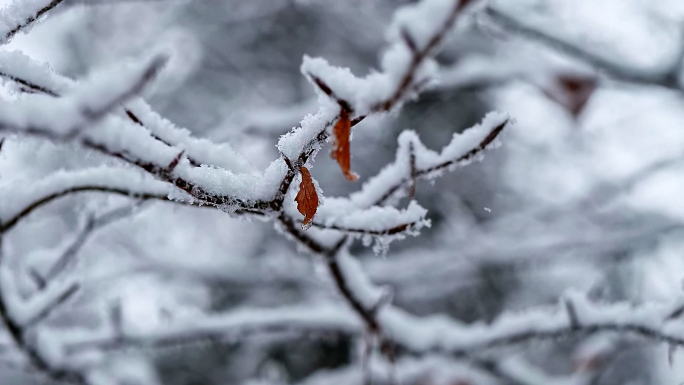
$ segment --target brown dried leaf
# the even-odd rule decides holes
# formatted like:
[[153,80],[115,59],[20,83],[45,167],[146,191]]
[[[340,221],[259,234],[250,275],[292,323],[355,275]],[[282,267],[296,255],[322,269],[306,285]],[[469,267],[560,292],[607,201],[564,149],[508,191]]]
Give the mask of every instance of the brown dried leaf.
[[574,116],[578,116],[583,110],[590,98],[593,94],[597,87],[596,80],[591,78],[571,77],[559,77],[558,81],[567,94],[569,100],[568,107],[570,111]]
[[542,90],[549,98],[562,106],[570,112],[575,118],[581,114],[597,87],[597,83],[595,78],[576,75],[564,74],[560,74],[555,77],[553,83]]
[[346,178],[351,181],[358,179],[358,176],[351,171],[350,166],[350,144],[351,124],[348,112],[342,108],[339,119],[335,125],[333,130],[335,141],[333,149],[330,156],[338,162]]
[[295,200],[298,203],[297,208],[300,213],[305,216],[302,226],[304,230],[308,229],[311,225],[319,204],[319,200],[313,180],[310,173],[306,167],[301,167],[302,180],[300,184],[300,188]]

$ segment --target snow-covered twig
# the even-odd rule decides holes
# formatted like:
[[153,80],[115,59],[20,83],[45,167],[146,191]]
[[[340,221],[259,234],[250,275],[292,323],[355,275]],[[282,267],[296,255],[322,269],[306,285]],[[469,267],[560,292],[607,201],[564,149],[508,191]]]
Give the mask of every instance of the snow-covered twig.
[[[177,127],[172,123],[155,113],[147,103],[139,98],[133,98],[123,106],[123,116],[133,123],[143,127],[156,140],[170,147],[178,147],[185,152],[185,156],[193,167],[198,167],[203,164],[221,167],[238,172],[254,171],[248,161],[238,154],[227,144],[215,144],[210,141],[193,137],[188,130]],[[42,94],[54,97],[61,97],[76,88],[78,84],[72,80],[56,73],[43,63],[39,63],[19,52],[0,52],[0,76],[21,85],[21,90],[25,92]]]
[[14,82],[20,85],[23,92],[44,94],[49,96],[58,97],[59,94],[44,86],[39,85],[32,82],[21,77],[12,74],[8,72],[0,71],[0,77],[1,77]]
[[[33,315],[27,320],[22,323],[23,328],[29,328],[35,326],[47,318],[59,307],[75,295],[80,289],[80,284],[74,282],[62,288],[59,288],[59,293],[49,300],[50,301],[42,306],[38,313]],[[49,287],[45,288],[49,290]]]
[[4,9],[0,16],[0,29],[3,37],[0,41],[0,45],[6,44],[19,32],[27,29],[43,15],[51,10],[60,4],[65,0],[16,0]]
[[[11,73],[11,68],[5,68],[5,71],[0,70],[0,77],[1,77],[14,82],[21,86],[21,91],[29,93],[36,93],[54,97],[61,97],[60,93],[52,89],[48,86],[38,84],[19,75]],[[126,115],[133,123],[143,126],[145,126],[141,119],[129,108],[123,108]],[[70,85],[71,83],[67,78],[60,78],[55,74],[48,72],[45,74],[56,78],[56,82]],[[171,146],[171,143],[152,133],[153,137],[165,144]],[[195,167],[199,167],[200,163],[191,157],[188,157],[189,162]],[[45,71],[45,69],[38,66],[36,66],[38,71]],[[16,53],[12,53],[12,55],[16,55]]]
[[[455,134],[451,142],[438,153],[428,150],[422,143],[415,132],[406,131],[400,135],[396,158],[394,162],[386,166],[375,176],[371,178],[366,182],[361,190],[350,195],[349,201],[357,207],[369,207],[386,204],[390,198],[398,196],[401,192],[408,193],[414,180],[434,178],[444,172],[468,164],[482,156],[486,150],[496,147],[498,137],[511,120],[506,114],[489,113],[481,123],[460,134]],[[410,160],[413,152],[413,161]]]
[[361,208],[351,205],[345,200],[337,198],[331,198],[321,206],[318,212],[319,221],[312,224],[316,227],[322,229],[334,230],[351,235],[393,236],[412,235],[417,235],[421,228],[430,226],[430,221],[426,219],[427,211],[414,200],[404,209],[399,209],[389,206],[376,206],[365,208]]
[[[303,121],[303,125],[280,139],[278,146],[283,157],[290,169],[280,186],[279,193],[282,200],[300,170],[318,151],[330,135],[330,129],[342,113],[350,115],[352,127],[364,120],[369,114],[389,111],[399,106],[405,100],[416,95],[430,79],[430,74],[434,65],[430,58],[452,28],[458,16],[471,1],[467,0],[447,0],[434,2],[421,8],[421,5],[406,8],[404,13],[395,20],[395,26],[399,31],[391,42],[393,44],[384,57],[384,72],[362,79],[355,78],[348,70],[332,67],[323,59],[306,57],[301,70],[321,92],[335,102],[338,111],[325,106],[315,115]],[[420,27],[413,31],[412,21],[421,17],[432,18],[440,21],[435,28],[426,31]]]
[[[419,166],[413,172],[413,178],[426,177],[467,161],[480,154],[491,145],[506,125],[509,119],[503,116],[492,116],[479,126],[468,131],[472,133],[468,138],[459,138],[446,147],[440,155],[424,151],[425,156],[419,160],[414,159]],[[377,318],[377,313],[374,307],[374,303],[368,303],[354,291],[351,282],[356,281],[355,273],[346,274],[343,267],[340,263],[338,254],[347,242],[347,237],[341,238],[333,248],[327,248],[297,229],[292,222],[281,221],[296,238],[313,252],[325,256],[327,265],[336,286],[349,305],[363,320],[369,332],[380,335],[383,340],[385,336],[383,328]],[[407,177],[404,168],[412,169],[412,165],[406,165],[402,154],[408,150],[410,142],[414,147],[420,143],[414,135],[407,135],[405,140],[401,141],[396,163],[386,167],[377,177],[367,183],[362,191],[351,196],[350,201],[357,207],[368,207],[379,203],[383,203],[411,180],[410,173]],[[424,149],[421,143],[419,148]],[[414,153],[414,157],[419,156]]]
[[[666,320],[666,315],[676,308],[677,304],[646,304],[638,306],[628,303],[606,304],[592,303],[583,295],[570,292],[565,299],[573,303],[577,316],[577,321],[573,322],[562,304],[556,307],[544,307],[517,313],[504,313],[491,324],[463,324],[442,316],[414,317],[394,308],[380,309],[376,322],[382,322],[386,333],[385,337],[394,343],[402,354],[413,356],[444,354],[457,358],[480,361],[485,365],[492,364],[478,357],[496,350],[537,341],[549,341],[567,338],[582,338],[603,333],[615,333],[630,334],[657,342],[664,342],[678,346],[684,346],[684,327],[677,320]],[[64,341],[68,351],[73,354],[89,349],[117,349],[127,346],[145,348],[176,346],[208,340],[219,340],[238,336],[244,333],[261,333],[291,331],[299,333],[328,333],[361,336],[363,327],[345,308],[332,305],[318,307],[270,309],[248,309],[198,320],[193,318],[192,322],[157,327],[153,330],[130,331],[118,341],[106,334],[99,337],[78,332],[71,337],[68,332],[63,333]],[[350,290],[359,290],[359,286],[347,285]]]
[[78,171],[54,173],[40,182],[24,183],[25,190],[17,191],[17,185],[11,182],[0,185],[0,194],[3,198],[0,202],[0,233],[8,232],[21,220],[37,209],[54,200],[73,194],[84,192],[95,192],[122,195],[144,200],[153,200],[172,201],[169,195],[173,190],[168,184],[148,178],[143,178],[140,172],[131,169],[104,167],[98,167]]
[[4,234],[0,233],[0,275],[2,290],[0,290],[0,320],[9,334],[14,344],[28,359],[32,369],[34,369],[52,380],[59,381],[67,381],[74,384],[86,384],[84,378],[78,373],[64,370],[52,367],[41,355],[34,345],[28,341],[25,328],[27,327],[16,320],[12,315],[9,306],[9,299],[11,295],[7,290],[12,288],[7,287],[8,282],[6,282],[7,275],[4,271],[6,267],[3,244]]
[[115,350],[129,348],[151,349],[181,347],[193,344],[208,342],[233,341],[255,334],[274,333],[284,333],[356,336],[359,332],[361,326],[357,318],[342,307],[331,305],[313,305],[266,309],[241,309],[218,315],[210,315],[199,318],[193,317],[184,321],[176,321],[150,329],[139,330],[123,327],[119,334],[106,330],[94,334],[80,331],[64,332],[61,338],[66,354],[76,354],[93,349],[104,350]]
[[490,5],[486,7],[484,13],[497,25],[508,31],[539,42],[585,62],[596,68],[601,70],[611,77],[622,82],[646,85],[652,85],[682,92],[684,88],[678,79],[684,60],[684,44],[682,44],[675,61],[663,72],[650,72],[628,67],[592,52],[578,45],[533,27],[495,7]]
[[317,228],[333,230],[339,231],[345,233],[368,235],[381,236],[386,236],[400,234],[411,230],[415,225],[416,227],[417,222],[404,223],[399,225],[378,230],[358,228],[344,227],[336,225],[328,225],[315,222],[312,225]]
[[[442,23],[439,28],[431,33],[428,38],[417,36],[410,31],[410,25],[400,26],[400,35],[406,46],[410,51],[412,55],[409,67],[405,72],[400,81],[398,86],[390,97],[383,101],[375,104],[372,109],[374,111],[389,111],[397,105],[413,90],[413,92],[420,91],[425,82],[430,81],[429,78],[418,79],[417,76],[421,65],[430,57],[445,38],[448,33],[452,28],[457,18],[461,13],[473,0],[457,0],[451,11],[447,13],[447,18]],[[357,122],[365,118],[365,116],[358,116]]]
[[331,268],[336,279],[344,283],[344,291],[360,309],[354,309],[372,319],[363,318],[366,323],[384,331],[384,337],[410,354],[441,353],[456,356],[465,356],[484,353],[495,349],[538,340],[551,340],[569,337],[585,337],[599,333],[614,332],[634,335],[660,342],[664,342],[677,346],[684,346],[684,327],[677,319],[667,318],[682,305],[678,302],[674,304],[645,304],[636,308],[630,303],[607,304],[592,304],[585,296],[575,293],[568,293],[559,308],[542,308],[515,314],[504,314],[491,324],[466,325],[442,316],[416,317],[390,305],[386,305],[373,314],[368,309],[369,304],[377,300],[380,290],[370,281],[357,261],[347,255],[337,255],[337,260]]
[[76,257],[93,233],[102,228],[127,217],[134,213],[140,206],[143,201],[139,201],[134,204],[116,208],[98,216],[90,215],[85,219],[85,224],[78,234],[69,245],[52,264],[45,274],[42,275],[36,272],[33,276],[37,278],[39,289],[42,289],[64,271]]
[[[65,118],[56,125],[52,122],[43,121],[28,112],[34,110],[41,103],[27,103],[26,108],[15,108],[15,113],[3,113],[3,123],[0,128],[42,136],[54,140],[75,140],[85,147],[117,158],[137,166],[161,179],[171,183],[200,201],[207,204],[224,207],[231,206],[231,210],[271,210],[273,205],[268,201],[269,191],[263,186],[269,182],[270,178],[254,184],[241,194],[220,193],[225,187],[241,185],[247,177],[258,181],[258,176],[238,157],[231,157],[232,149],[219,146],[211,146],[204,140],[188,140],[188,133],[165,127],[165,123],[157,116],[152,114],[148,107],[140,102],[131,102],[128,107],[129,111],[133,111],[135,119],[139,121],[141,115],[156,121],[158,129],[166,132],[171,138],[166,138],[166,142],[159,141],[140,125],[130,125],[122,131],[122,122],[113,117],[106,119],[96,131],[78,135],[83,118],[74,120],[83,109],[79,104],[88,100],[75,100],[71,97],[56,99],[56,108],[51,116],[59,115]],[[185,149],[171,147],[165,143],[175,141],[184,141],[184,145],[207,158],[222,156],[225,164],[233,169],[237,169],[237,173],[210,167],[194,167],[185,155]],[[107,108],[114,108],[124,100],[112,94],[109,103],[102,102],[102,95],[95,99],[102,105],[94,112],[86,114],[91,118],[100,116]],[[86,84],[80,88],[84,94],[97,91]],[[255,191],[260,191],[264,199],[251,200]],[[109,74],[101,77],[111,83],[116,79]],[[134,91],[137,83],[122,81],[116,84],[129,84]],[[68,127],[63,121],[70,122],[72,126],[77,122],[76,127]],[[216,186],[216,178],[226,181]],[[271,173],[280,173],[275,167]],[[126,96],[129,90],[122,90]]]
[[[5,130],[47,137],[56,140],[71,140],[76,138],[86,126],[91,125],[103,119],[106,115],[120,104],[140,92],[156,75],[165,64],[168,59],[162,55],[157,55],[141,65],[118,72],[117,82],[110,78],[113,74],[108,72],[95,76],[86,84],[72,91],[69,97],[61,99],[48,105],[44,100],[39,100],[30,99],[16,103],[12,107],[5,110],[0,115],[0,130]],[[57,122],[48,120],[44,117],[35,115],[37,109],[50,110],[50,119],[60,118]]]

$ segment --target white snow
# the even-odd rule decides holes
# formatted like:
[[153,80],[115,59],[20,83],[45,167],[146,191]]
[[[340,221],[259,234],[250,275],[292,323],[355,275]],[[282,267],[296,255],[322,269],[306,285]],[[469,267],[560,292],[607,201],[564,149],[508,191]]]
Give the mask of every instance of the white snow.
[[26,25],[22,29],[22,32],[26,33],[30,31],[33,23],[27,25],[27,20],[34,18],[38,11],[52,3],[54,0],[15,0],[1,9],[0,10],[0,46],[9,42],[8,35],[18,27]]

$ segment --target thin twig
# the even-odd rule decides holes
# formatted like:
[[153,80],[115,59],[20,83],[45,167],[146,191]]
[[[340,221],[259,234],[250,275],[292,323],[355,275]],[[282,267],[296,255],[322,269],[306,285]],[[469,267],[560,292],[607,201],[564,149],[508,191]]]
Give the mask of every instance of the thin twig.
[[[486,138],[481,141],[477,146],[458,158],[449,160],[428,168],[416,170],[413,176],[413,178],[417,179],[429,177],[434,173],[448,168],[454,165],[471,160],[488,148],[501,133],[508,123],[508,119],[492,129]],[[403,188],[406,184],[410,183],[412,179],[411,177],[407,177],[396,184],[388,188],[378,201],[375,202],[374,205],[380,205],[384,203],[398,191]]]
[[379,236],[393,235],[405,232],[413,228],[417,223],[415,222],[407,223],[398,225],[390,228],[379,230],[375,230],[359,228],[351,228],[335,225],[328,225],[320,223],[314,222],[313,221],[312,226],[323,229],[341,231],[339,232],[346,233],[359,234]]
[[36,12],[36,14],[28,18],[22,23],[18,25],[14,28],[8,32],[6,34],[3,41],[0,44],[1,45],[5,44],[11,40],[16,34],[27,27],[33,23],[43,15],[51,10],[60,4],[65,0],[53,0],[47,5]]
[[612,78],[628,83],[658,86],[677,91],[684,91],[678,79],[681,63],[684,58],[684,48],[677,58],[665,72],[657,73],[643,71],[635,68],[630,68],[591,52],[583,47],[569,42],[534,28],[491,6],[487,6],[484,12],[493,22],[511,32],[546,45],[571,56],[579,59],[604,72]]
[[142,200],[158,200],[177,203],[187,205],[191,204],[172,200],[166,195],[159,195],[146,193],[140,194],[124,189],[93,185],[84,185],[70,188],[47,195],[33,202],[11,218],[0,224],[0,234],[7,232],[17,225],[19,221],[27,216],[37,209],[57,199],[81,192],[93,192],[106,193],[127,196]]
[[71,262],[77,255],[95,231],[127,217],[134,213],[139,206],[144,202],[139,200],[135,204],[117,208],[110,211],[97,217],[89,215],[83,228],[68,247],[64,251],[51,266],[47,273],[41,278],[44,282],[48,283],[54,280]]
[[[391,110],[399,101],[405,97],[415,79],[415,75],[421,65],[445,38],[447,33],[452,27],[461,12],[472,0],[454,0],[455,5],[445,22],[441,27],[431,38],[422,50],[412,50],[413,54],[410,65],[394,92],[387,100],[376,103],[371,109],[371,114]],[[309,158],[315,151],[316,144],[324,143],[329,138],[329,128],[338,120],[336,118],[331,121],[327,122],[317,136],[311,140],[305,145],[303,150],[293,164],[294,168],[285,177],[280,185],[279,194],[276,200],[276,205],[278,209],[282,206],[282,202],[292,182],[297,174],[297,170],[307,162]],[[350,113],[354,111],[353,106],[347,101],[337,95],[334,91],[323,79],[309,74],[316,85],[325,93],[336,101],[342,109]],[[351,119],[351,127],[355,126],[365,119],[368,115],[362,115]],[[405,44],[409,44],[405,39]]]
[[[0,76],[22,85],[22,91],[42,94],[57,98],[62,96],[59,93],[46,87],[16,76],[0,71]],[[145,128],[143,121],[134,113],[128,108],[124,108],[124,112],[130,121]],[[148,130],[154,139],[168,146],[172,146],[170,142],[165,140],[157,135]],[[202,163],[189,156],[186,156],[190,164],[195,167],[199,167]]]
[[415,76],[420,66],[445,38],[447,33],[451,29],[460,13],[471,0],[456,0],[451,12],[441,27],[430,39],[422,49],[416,49],[416,45],[411,36],[407,33],[403,35],[404,41],[413,53],[411,62],[406,72],[400,81],[398,86],[393,94],[388,99],[373,106],[373,111],[378,112],[391,110],[404,97],[415,82]]
[[[35,347],[30,344],[25,337],[25,331],[23,327],[13,319],[7,307],[7,298],[8,294],[4,290],[0,292],[0,321],[4,325],[14,344],[28,359],[32,368],[40,372],[55,381],[68,381],[77,384],[85,384],[85,381],[79,373],[52,368],[47,361],[44,360]],[[4,263],[3,252],[3,240],[4,236],[0,232],[0,271],[6,268]]]
[[415,195],[417,186],[417,172],[418,172],[416,164],[416,157],[415,150],[413,142],[409,142],[409,157],[410,177],[408,197],[409,199],[413,199]]
[[60,295],[56,296],[54,300],[49,304],[44,307],[39,313],[35,315],[29,320],[22,324],[22,328],[27,329],[36,325],[47,318],[51,314],[59,307],[75,295],[79,291],[80,287],[79,283],[74,283],[63,289]]
[[163,349],[186,348],[193,345],[210,343],[217,344],[234,343],[240,339],[249,337],[253,335],[261,335],[283,333],[293,333],[300,337],[304,335],[319,335],[325,337],[333,336],[356,337],[358,333],[348,330],[321,325],[319,328],[310,326],[304,327],[284,323],[280,324],[259,325],[251,326],[247,325],[234,329],[226,328],[222,330],[213,330],[207,329],[187,331],[160,337],[148,338],[141,336],[131,336],[121,332],[112,337],[97,338],[87,341],[65,344],[65,354],[70,355],[89,350],[114,351],[129,349]]

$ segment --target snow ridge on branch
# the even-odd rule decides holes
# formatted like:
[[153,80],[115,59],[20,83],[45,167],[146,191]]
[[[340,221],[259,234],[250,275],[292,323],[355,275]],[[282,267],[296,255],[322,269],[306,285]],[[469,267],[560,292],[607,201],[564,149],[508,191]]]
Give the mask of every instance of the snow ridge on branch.
[[0,33],[2,37],[0,40],[0,45],[7,44],[15,35],[21,31],[28,32],[32,26],[40,17],[61,4],[65,0],[15,0],[0,13]]

